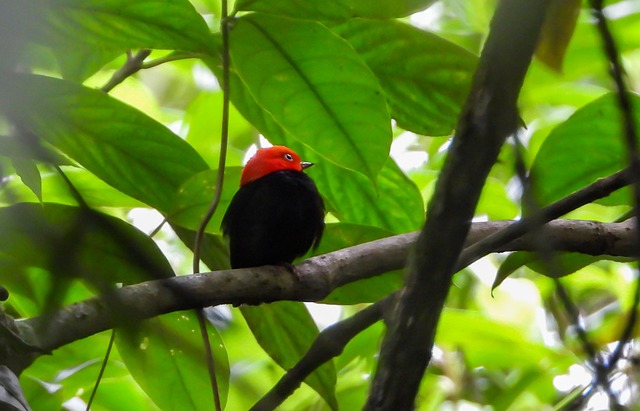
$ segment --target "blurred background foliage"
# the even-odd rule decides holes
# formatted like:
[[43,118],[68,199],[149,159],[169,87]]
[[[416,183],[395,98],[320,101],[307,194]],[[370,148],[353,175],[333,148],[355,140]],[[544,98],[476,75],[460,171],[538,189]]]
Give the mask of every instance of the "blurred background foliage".
[[[3,309],[15,318],[30,318],[59,306],[88,298],[112,285],[191,272],[191,250],[180,241],[196,229],[214,191],[221,127],[219,0],[74,1],[43,1],[1,5],[0,118],[0,282],[11,294]],[[207,228],[213,245],[203,257],[210,270],[226,268],[226,256],[219,229],[221,216],[236,189],[243,160],[260,144],[287,144],[317,166],[309,170],[329,206],[328,226],[319,253],[419,228],[489,26],[496,0],[382,1],[378,3],[338,0],[324,3],[264,0],[238,0],[236,19],[231,23],[232,99],[227,166],[221,207]],[[438,331],[434,358],[423,382],[417,410],[539,410],[561,408],[562,401],[579,395],[591,382],[591,372],[573,325],[558,303],[553,282],[532,264],[521,264],[492,294],[491,285],[506,255],[491,255],[456,274]],[[624,167],[625,156],[608,67],[589,9],[577,1],[557,2],[537,59],[532,62],[520,99],[525,159],[532,170],[537,198],[542,206]],[[301,352],[288,347],[307,344],[323,327],[349,315],[401,286],[401,273],[391,273],[338,290],[323,304],[295,305],[271,305],[262,325],[251,329],[235,307],[208,309],[226,410],[248,410],[285,372],[276,364],[294,364]],[[205,369],[188,348],[199,343],[189,333],[196,327],[191,314],[164,316],[135,336],[140,340],[118,339],[92,410],[211,409]],[[84,410],[111,333],[104,332],[68,345],[36,360],[19,378],[33,410]],[[631,303],[633,264],[593,259],[562,280],[583,315],[584,325],[598,348],[607,351],[617,341]],[[378,323],[357,336],[336,359],[284,403],[282,410],[360,409],[364,402],[384,326]],[[490,174],[477,210],[477,220],[513,219],[521,216],[519,183],[514,172],[514,145],[508,143]],[[640,5],[634,0],[609,1],[606,10],[633,93],[640,91]],[[623,404],[638,404],[638,347],[632,342],[610,383]],[[570,213],[569,218],[614,222],[631,209],[628,193],[620,193]],[[103,214],[127,241],[123,244],[84,220],[76,198],[53,165],[60,167],[87,204]],[[144,67],[105,94],[100,90],[129,60],[124,50],[153,49]],[[131,243],[138,244],[147,259],[144,265],[129,253]],[[595,394],[583,407],[596,410],[607,395]],[[146,236],[167,217],[168,221],[151,240]],[[289,64],[306,75],[307,85]],[[634,93],[637,119],[640,103]]]

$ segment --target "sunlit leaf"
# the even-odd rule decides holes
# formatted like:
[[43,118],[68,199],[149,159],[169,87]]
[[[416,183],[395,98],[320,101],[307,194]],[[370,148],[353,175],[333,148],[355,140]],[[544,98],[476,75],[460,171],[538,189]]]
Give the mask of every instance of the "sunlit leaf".
[[372,226],[388,230],[394,233],[402,233],[417,230],[424,222],[425,215],[424,206],[421,195],[414,182],[409,179],[399,168],[393,159],[389,159],[379,174],[376,187],[360,174],[343,169],[325,161],[316,161],[311,150],[289,138],[281,142],[293,148],[305,159],[309,159],[316,164],[307,173],[315,182],[320,192],[327,201],[328,209],[344,222]]
[[315,163],[314,167],[308,170],[308,174],[315,182],[324,198],[330,211],[334,212],[345,222],[381,227],[400,233],[418,229],[424,220],[424,205],[419,191],[413,182],[405,176],[393,161],[389,160],[381,171],[376,187],[369,181],[357,173],[349,171],[321,159],[304,144],[294,138],[279,125],[267,111],[258,106],[243,84],[232,76],[232,98],[237,109],[275,144],[282,144],[293,148],[304,159]]
[[[349,41],[376,75],[384,91],[391,110],[391,114],[401,127],[420,134],[434,136],[447,135],[451,133],[455,125],[464,100],[468,92],[478,57],[460,47],[435,35],[398,21],[354,19],[331,28]],[[412,56],[409,62],[405,56]]]
[[[452,350],[461,350],[470,368],[482,366],[486,368],[499,369],[509,368],[516,364],[521,368],[535,368],[540,367],[544,364],[553,364],[557,367],[567,366],[575,360],[563,350],[556,350],[546,346],[542,341],[536,341],[527,331],[526,327],[521,328],[511,325],[501,324],[478,312],[473,311],[449,309],[445,308],[439,323],[436,338],[436,343]],[[471,334],[475,338],[468,338]],[[519,347],[515,351],[512,347]]]
[[[145,204],[126,195],[105,183],[87,170],[74,167],[62,167],[66,176],[80,193],[87,204],[93,207],[144,207]],[[42,174],[42,202],[57,203],[69,205],[76,205],[77,201],[64,179],[57,172],[47,172]],[[12,203],[17,202],[40,202],[33,192],[14,178],[6,184],[5,190],[0,191],[0,202]]]
[[486,214],[490,220],[512,219],[517,217],[520,211],[518,206],[508,195],[506,185],[497,179],[489,177],[486,181],[481,193],[480,199],[476,208],[476,214]]
[[306,172],[315,182],[324,198],[328,209],[339,217],[341,221],[384,228],[395,233],[400,233],[417,230],[424,221],[424,205],[421,194],[414,183],[402,172],[394,161],[390,159],[386,162],[377,179],[377,186],[360,174],[343,168],[321,158],[314,151],[298,140],[294,138],[275,122],[270,114],[259,106],[240,81],[232,78],[232,98],[237,109],[274,143],[291,147],[306,161],[311,161],[316,165]]
[[[219,163],[220,147],[219,141],[221,134],[221,122],[213,120],[212,115],[222,112],[223,97],[221,92],[202,92],[192,101],[185,111],[184,126],[187,130],[186,141],[196,149],[207,162],[211,168],[217,168]],[[236,139],[242,138],[254,140],[254,129],[238,112],[232,105],[230,111],[229,127],[228,134]],[[230,157],[235,153],[227,152],[227,166],[231,161]],[[241,163],[242,157],[235,159],[236,164]]]
[[374,2],[366,0],[329,0],[321,2],[288,0],[239,0],[236,4],[236,9],[244,11],[257,11],[293,17],[313,19],[330,19],[343,20],[355,17],[383,18],[404,17],[421,10],[425,9],[435,1],[433,0],[381,0]]
[[[103,378],[100,382],[99,390],[100,394],[95,397],[92,408],[96,410],[102,409],[106,410],[133,411],[138,411],[142,410],[149,411],[162,411],[152,401],[131,376],[127,375],[119,378]],[[92,386],[88,386],[85,390],[88,394]],[[91,382],[95,385],[95,380]]]
[[373,180],[386,161],[391,141],[390,118],[382,91],[374,75],[348,43],[318,23],[290,19],[255,13],[245,16],[235,21],[231,36],[231,55],[235,68],[257,102],[280,124],[293,136],[329,160],[341,166],[361,173]]
[[[213,395],[207,368],[203,361],[204,349],[197,319],[194,311],[185,311],[167,314],[146,321],[132,334],[126,334],[121,331],[116,334],[117,347],[127,367],[136,381],[163,411],[180,410],[213,410]],[[229,365],[225,348],[220,336],[213,326],[208,324],[207,329],[213,352],[217,382],[222,404],[226,403],[229,381]]]
[[195,150],[165,127],[133,108],[99,91],[83,87],[73,83],[40,76],[16,75],[9,79],[23,91],[22,97],[7,109],[36,135],[46,140],[115,188],[145,203],[164,211],[171,207],[173,194],[187,178],[198,172],[206,170],[207,166]]
[[[599,178],[612,174],[624,168],[627,163],[627,158],[620,113],[615,95],[607,94],[575,112],[571,117],[551,132],[540,148],[533,164],[531,172],[534,178],[537,197],[541,204],[548,204],[592,183]],[[630,198],[628,190],[621,190],[600,201],[602,204],[611,205],[629,204]],[[640,97],[634,94],[629,94],[635,116],[640,118]]]
[[[196,230],[209,207],[213,199],[217,177],[217,170],[208,170],[195,175],[184,183],[176,193],[172,206],[168,214],[169,221],[189,229]],[[212,233],[220,233],[221,222],[225,211],[239,186],[241,170],[239,167],[230,167],[225,170],[225,182],[223,186],[223,190],[217,210],[210,221],[207,227],[207,232]]]
[[90,2],[79,0],[56,0],[47,2],[39,11],[41,22],[38,26],[34,40],[42,44],[52,47],[60,62],[62,71],[66,78],[77,80],[83,80],[104,64],[118,55],[129,49],[149,48],[211,53],[216,48],[205,21],[188,0],[140,0],[133,2],[125,0],[104,0],[97,2]]
[[14,159],[12,163],[16,172],[20,177],[21,181],[35,194],[39,201],[42,201],[42,185],[40,173],[36,165],[32,160],[20,159]]

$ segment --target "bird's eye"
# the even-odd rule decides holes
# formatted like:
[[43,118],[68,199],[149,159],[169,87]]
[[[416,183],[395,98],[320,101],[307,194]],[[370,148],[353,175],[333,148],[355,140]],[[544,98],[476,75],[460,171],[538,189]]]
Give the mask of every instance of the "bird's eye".
[[289,161],[293,161],[293,156],[289,153],[288,153],[284,154],[284,156],[285,160]]

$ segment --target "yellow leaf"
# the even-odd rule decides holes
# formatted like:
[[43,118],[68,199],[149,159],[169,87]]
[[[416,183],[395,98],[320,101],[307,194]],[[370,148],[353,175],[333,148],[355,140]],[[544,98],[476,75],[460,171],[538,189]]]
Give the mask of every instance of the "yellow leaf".
[[549,8],[546,16],[538,43],[536,52],[536,56],[539,60],[552,69],[558,72],[562,71],[563,58],[574,31],[581,6],[581,0],[552,0],[549,5]]

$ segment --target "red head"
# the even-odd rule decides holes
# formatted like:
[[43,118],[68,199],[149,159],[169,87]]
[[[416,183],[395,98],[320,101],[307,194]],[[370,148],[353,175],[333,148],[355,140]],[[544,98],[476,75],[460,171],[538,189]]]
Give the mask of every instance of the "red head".
[[291,170],[302,172],[302,170],[313,165],[313,163],[305,162],[301,161],[300,156],[288,147],[282,146],[274,146],[272,147],[259,149],[253,157],[248,161],[243,170],[240,185],[243,186],[258,179],[276,171]]

